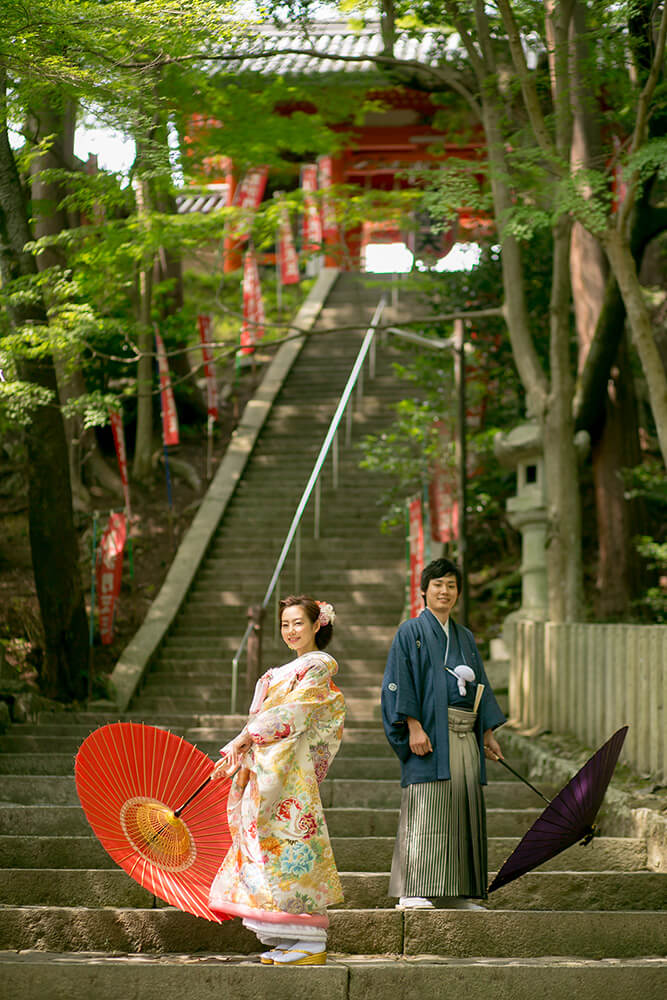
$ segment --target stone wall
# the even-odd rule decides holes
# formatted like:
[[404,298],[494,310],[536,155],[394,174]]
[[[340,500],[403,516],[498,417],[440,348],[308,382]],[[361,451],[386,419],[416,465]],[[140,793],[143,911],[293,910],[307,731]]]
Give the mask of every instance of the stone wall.
[[667,778],[667,714],[665,705],[667,688],[667,626],[653,626],[566,624],[520,621],[511,625],[508,646],[510,650],[509,707],[512,721],[524,730],[570,733],[590,747],[598,747],[620,726],[628,724],[629,729],[621,759],[640,773],[663,783]]

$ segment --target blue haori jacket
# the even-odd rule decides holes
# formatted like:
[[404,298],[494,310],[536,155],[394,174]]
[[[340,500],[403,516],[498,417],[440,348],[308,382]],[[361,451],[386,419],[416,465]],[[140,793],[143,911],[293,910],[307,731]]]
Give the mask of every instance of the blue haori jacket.
[[[401,786],[450,778],[447,677],[444,667],[446,652],[446,637],[440,622],[427,608],[417,618],[405,621],[400,625],[390,648],[382,686],[382,709],[384,729],[388,740],[401,762]],[[486,771],[483,747],[483,733],[488,729],[495,729],[506,721],[491,688],[472,634],[469,630],[449,618],[450,638],[455,635],[465,662],[474,671],[477,682],[485,685],[478,711],[475,729],[480,749],[480,769],[481,783],[486,785]],[[410,752],[407,720],[408,716],[418,719],[431,740],[433,752],[421,757]]]

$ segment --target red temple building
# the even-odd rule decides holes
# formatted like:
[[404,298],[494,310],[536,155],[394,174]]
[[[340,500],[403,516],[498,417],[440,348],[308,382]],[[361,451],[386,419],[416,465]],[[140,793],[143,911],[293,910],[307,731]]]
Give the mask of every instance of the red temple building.
[[[414,185],[408,170],[425,167],[450,158],[478,160],[484,142],[480,124],[472,122],[470,111],[459,96],[449,93],[434,94],[395,83],[367,57],[382,52],[382,39],[378,22],[353,29],[348,22],[317,22],[310,27],[307,41],[298,27],[283,30],[265,25],[249,40],[234,47],[240,58],[226,63],[220,85],[232,74],[236,85],[246,77],[256,88],[258,79],[281,78],[297,86],[300,99],[281,102],[274,110],[287,117],[297,112],[314,113],[322,106],[340,94],[342,105],[353,100],[369,108],[353,120],[331,120],[329,128],[339,136],[338,149],[327,160],[332,185],[353,185],[367,191],[385,192]],[[362,265],[363,249],[370,243],[403,242],[418,253],[421,245],[431,243],[431,251],[444,255],[456,239],[466,241],[489,229],[489,220],[463,207],[459,211],[458,225],[435,237],[429,232],[428,220],[386,218],[363,224],[334,239],[324,231],[323,248],[327,263],[354,269]],[[232,205],[240,177],[231,160],[216,156],[201,158],[202,171],[208,175],[208,190],[196,196],[180,195],[179,211],[211,210],[222,202]],[[401,60],[418,60],[421,64],[438,61],[435,35],[425,31],[417,38],[406,34],[398,38],[395,53]],[[201,114],[190,121],[190,141],[205,147],[205,137],[223,126]],[[229,244],[225,252],[225,272],[240,268],[240,247]],[[299,185],[299,164],[293,164],[293,188]],[[216,135],[215,148],[224,148],[224,136]],[[270,196],[273,181],[269,175],[266,196]],[[326,53],[325,59],[314,53]]]

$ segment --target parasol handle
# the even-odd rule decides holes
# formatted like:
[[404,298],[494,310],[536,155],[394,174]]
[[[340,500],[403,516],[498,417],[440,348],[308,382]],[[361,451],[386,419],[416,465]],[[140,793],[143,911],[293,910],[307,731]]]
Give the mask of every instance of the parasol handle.
[[194,799],[210,782],[213,778],[209,775],[181,806],[174,811],[174,816],[179,817],[182,812]]
[[541,798],[545,803],[550,804],[550,800],[523,776],[510,765],[502,758],[494,754],[494,759],[505,767],[525,784]]

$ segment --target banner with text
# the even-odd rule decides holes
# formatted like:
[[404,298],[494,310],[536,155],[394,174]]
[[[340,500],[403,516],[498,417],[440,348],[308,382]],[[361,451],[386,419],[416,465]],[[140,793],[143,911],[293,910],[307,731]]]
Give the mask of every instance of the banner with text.
[[217,391],[217,385],[215,365],[212,347],[212,323],[211,316],[207,314],[198,314],[197,319],[198,327],[203,359],[203,364],[207,390],[207,408],[208,416],[214,420],[218,420]]
[[295,248],[293,235],[286,203],[282,201],[280,205],[280,221],[278,235],[278,263],[279,279],[282,285],[297,284],[300,280],[298,255]]
[[241,353],[246,355],[254,353],[256,343],[263,337],[264,331],[265,314],[261,292],[259,273],[256,257],[253,251],[249,250],[245,253],[244,262],[243,287],[243,321],[241,333]]
[[336,244],[339,240],[339,232],[334,207],[331,199],[327,194],[333,185],[333,166],[331,156],[323,156],[318,160],[319,182],[319,187],[322,194],[322,208],[321,215],[323,240],[329,244]]
[[108,525],[102,537],[97,559],[96,572],[98,623],[101,642],[107,646],[113,641],[113,632],[115,611],[121,587],[123,557],[127,533],[127,524],[125,514],[115,512],[110,515]]
[[171,384],[166,353],[163,341],[160,334],[155,330],[156,347],[160,384],[163,436],[164,445],[169,446],[179,444],[179,432],[178,419],[174,396]]
[[457,473],[456,468],[447,462],[450,451],[451,437],[446,424],[442,421],[436,421],[434,425],[439,437],[438,457],[432,464],[429,485],[429,505],[432,540],[447,544],[457,539],[459,532],[459,511]]
[[250,169],[245,175],[237,188],[233,202],[234,206],[243,210],[248,216],[248,220],[236,233],[236,238],[242,242],[246,241],[249,237],[252,224],[252,217],[262,201],[265,192],[269,170],[268,166],[263,166]]
[[131,511],[129,489],[129,482],[127,457],[124,434],[124,430],[122,412],[110,406],[109,410],[110,420],[123,490],[126,510],[128,517],[131,517]]
[[417,496],[408,502],[407,507],[408,537],[408,612],[410,617],[417,617],[423,608],[423,599],[421,593],[421,577],[424,567],[424,540],[421,497]]
[[318,169],[317,164],[307,164],[302,167],[301,174],[301,185],[305,196],[302,235],[302,247],[305,253],[312,253],[320,250],[322,242],[322,224],[317,200],[313,196],[317,190]]

